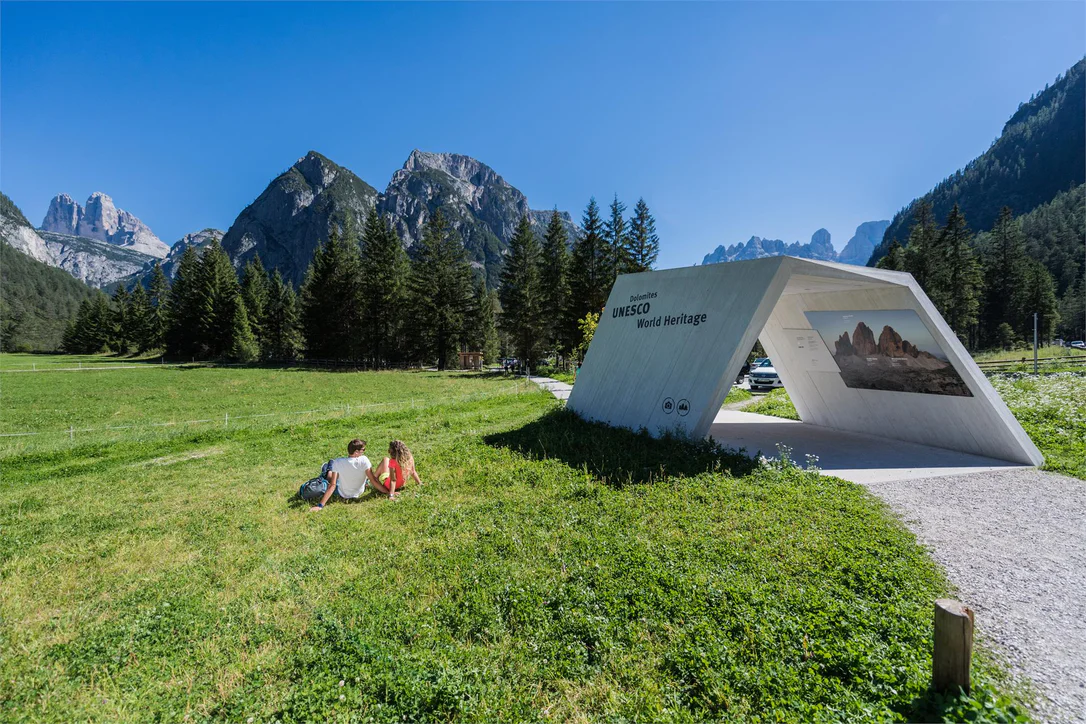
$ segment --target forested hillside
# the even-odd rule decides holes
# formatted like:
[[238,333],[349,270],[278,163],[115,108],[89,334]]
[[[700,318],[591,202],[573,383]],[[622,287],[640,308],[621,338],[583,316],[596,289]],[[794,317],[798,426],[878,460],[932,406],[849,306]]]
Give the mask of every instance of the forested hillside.
[[[1086,58],[1075,64],[1067,73],[1019,108],[1005,125],[1001,135],[984,154],[937,185],[931,192],[909,204],[897,213],[868,264],[873,265],[886,254],[893,240],[906,245],[917,205],[922,201],[930,205],[936,219],[945,219],[956,203],[973,230],[991,230],[1003,206],[1009,206],[1015,215],[1023,214],[1086,181],[1086,129],[1082,120],[1086,114]],[[1049,267],[1050,271],[1058,281],[1065,272]]]
[[75,314],[81,301],[93,297],[97,292],[62,269],[49,266],[32,258],[4,243],[0,243],[0,346],[4,351],[21,350],[54,350],[59,348],[65,326]]

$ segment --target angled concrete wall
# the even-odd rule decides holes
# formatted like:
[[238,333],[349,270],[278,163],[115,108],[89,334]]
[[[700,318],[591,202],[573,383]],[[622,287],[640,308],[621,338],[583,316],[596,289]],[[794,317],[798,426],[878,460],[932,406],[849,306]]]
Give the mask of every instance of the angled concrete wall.
[[[1040,453],[910,275],[786,257],[771,258],[620,276],[617,280],[567,406],[587,418],[658,434],[670,428],[704,438],[755,340],[760,337],[803,421],[826,427],[910,441],[1027,464],[1041,464]],[[846,386],[830,351],[807,319],[805,312],[843,310],[913,310],[971,392],[969,397],[853,388]]]

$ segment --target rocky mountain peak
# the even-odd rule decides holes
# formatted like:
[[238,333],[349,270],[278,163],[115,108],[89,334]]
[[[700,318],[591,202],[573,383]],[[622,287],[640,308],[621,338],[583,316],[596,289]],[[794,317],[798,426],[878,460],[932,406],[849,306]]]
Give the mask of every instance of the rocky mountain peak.
[[853,236],[839,254],[838,261],[850,264],[863,265],[867,263],[877,245],[881,243],[884,233],[890,224],[889,220],[862,222],[857,228]]
[[874,337],[873,332],[864,322],[859,321],[855,329],[852,338],[853,353],[857,356],[866,356],[875,354],[877,350],[877,346]]
[[75,235],[82,213],[81,207],[67,194],[62,193],[55,196],[51,201],[45,217],[41,225],[41,230],[72,235]]
[[322,189],[331,185],[336,177],[340,167],[326,157],[319,153],[311,150],[303,157],[296,162],[292,168],[297,170],[305,179],[309,185],[317,189]]
[[116,207],[111,197],[101,192],[94,192],[88,199],[85,207],[79,205],[67,194],[59,194],[53,198],[41,226],[42,231],[103,241],[116,246],[126,247],[138,252],[159,258],[164,258],[170,249],[142,221],[132,214]]

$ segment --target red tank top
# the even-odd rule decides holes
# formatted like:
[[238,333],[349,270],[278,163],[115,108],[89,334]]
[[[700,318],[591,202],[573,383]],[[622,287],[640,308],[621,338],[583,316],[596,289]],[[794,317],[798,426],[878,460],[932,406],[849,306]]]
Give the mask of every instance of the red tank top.
[[389,458],[389,464],[390,480],[389,485],[391,490],[397,490],[403,488],[405,483],[403,473],[401,468],[397,461],[393,458]]

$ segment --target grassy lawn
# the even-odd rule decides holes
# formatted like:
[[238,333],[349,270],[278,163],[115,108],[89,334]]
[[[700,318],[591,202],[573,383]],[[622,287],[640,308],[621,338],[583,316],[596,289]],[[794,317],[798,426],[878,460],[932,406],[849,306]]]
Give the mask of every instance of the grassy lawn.
[[[149,365],[145,368],[42,372],[0,372],[3,394],[0,400],[0,433],[35,431],[56,432],[118,426],[208,420],[238,425],[270,422],[259,415],[273,414],[275,422],[315,419],[340,407],[337,414],[345,414],[348,403],[355,410],[375,411],[386,407],[419,405],[483,394],[495,394],[529,386],[525,381],[502,377],[498,374],[417,372],[355,373],[301,369],[221,368],[205,366],[167,367]],[[30,445],[57,440],[56,435],[43,438],[14,438]],[[126,438],[134,434],[127,431],[120,434]]]
[[[1034,350],[1030,347],[1025,349],[985,351],[976,353],[973,358],[978,362],[1005,361],[1013,361],[1028,360],[1031,364]],[[1069,357],[1086,357],[1086,351],[1075,350],[1069,347],[1051,346],[1045,346],[1038,349],[1038,358]]]
[[799,417],[794,407],[784,388],[778,388],[773,390],[756,402],[744,408],[744,412],[774,416],[798,421]]
[[730,390],[725,399],[723,404],[726,405],[753,399],[753,395],[750,390],[739,387],[733,386]]
[[[0,453],[0,720],[7,721],[544,721],[863,721],[1014,716],[994,666],[978,662],[974,700],[929,696],[932,601],[949,589],[939,569],[900,522],[858,485],[793,469],[768,469],[705,445],[652,438],[581,422],[539,390],[507,394],[508,380],[435,373],[359,373],[202,369],[4,375],[4,426],[65,426],[69,415],[92,427],[115,419],[160,420],[217,404],[234,410],[329,404],[348,392],[366,400],[417,395],[426,402],[330,417],[258,418],[247,426],[95,433],[71,441],[8,442]],[[394,436],[412,445],[425,484],[394,502],[370,497],[312,514],[290,497],[298,486],[357,434],[367,439],[374,458]],[[441,402],[454,391],[491,396]],[[45,413],[24,410],[40,398]]]

